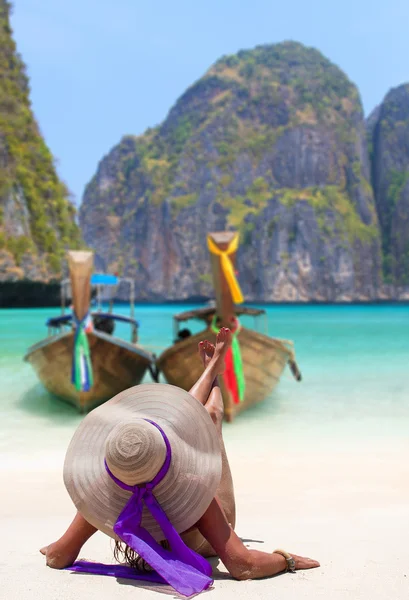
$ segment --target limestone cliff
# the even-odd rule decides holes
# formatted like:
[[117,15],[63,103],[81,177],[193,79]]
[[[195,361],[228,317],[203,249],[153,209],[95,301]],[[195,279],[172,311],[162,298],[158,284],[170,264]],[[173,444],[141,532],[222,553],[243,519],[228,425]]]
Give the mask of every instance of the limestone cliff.
[[101,269],[119,271],[135,279],[138,298],[177,299],[211,295],[210,269],[206,244],[206,232],[239,228],[242,241],[238,256],[240,277],[244,293],[249,300],[366,300],[378,298],[381,288],[381,260],[379,228],[370,180],[370,171],[362,109],[358,91],[342,72],[317,51],[292,42],[260,47],[222,58],[180,97],[163,124],[138,137],[128,135],[101,161],[96,174],[86,188],[80,213],[80,221],[86,242],[96,249],[96,263]]
[[409,83],[391,90],[386,96],[383,102],[368,119],[368,134],[372,159],[372,177],[378,214],[382,230],[383,268],[386,283],[390,285],[396,298],[406,294],[409,298]]
[[59,275],[65,247],[77,247],[80,238],[79,229],[74,221],[75,209],[69,201],[67,189],[59,180],[54,167],[52,155],[43,140],[32,112],[29,97],[29,87],[24,65],[16,50],[9,21],[10,4],[5,0],[0,0],[0,218],[0,281],[25,278],[44,281]]

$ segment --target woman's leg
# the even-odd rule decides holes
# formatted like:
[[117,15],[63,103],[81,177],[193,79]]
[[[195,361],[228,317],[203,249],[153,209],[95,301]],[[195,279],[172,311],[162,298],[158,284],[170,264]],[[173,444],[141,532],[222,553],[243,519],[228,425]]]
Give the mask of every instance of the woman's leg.
[[[218,377],[216,377],[206,403],[205,408],[209,413],[216,427],[219,437],[222,461],[222,474],[220,483],[218,488],[216,494],[225,512],[228,521],[234,530],[236,519],[235,499],[234,492],[233,481],[222,434],[222,428],[224,412],[223,398],[219,384]],[[205,368],[207,363],[211,360],[215,351],[214,345],[207,341],[203,343],[204,350],[204,354],[201,353]]]
[[[227,351],[231,344],[232,339],[230,330],[226,328],[222,328],[218,333],[216,339],[216,344],[213,355],[206,362],[204,371],[199,379],[190,390],[190,394],[196,398],[200,402],[205,405],[209,397],[214,382],[217,376],[224,372],[225,364],[225,356]],[[204,342],[199,343],[199,353],[202,357],[204,353]]]
[[[207,382],[208,388],[203,385],[205,378],[198,379],[201,384],[200,392],[203,394],[198,400],[203,402],[205,407],[212,419],[217,431],[219,437],[222,462],[222,472],[220,484],[216,492],[216,497],[225,515],[227,521],[233,530],[235,526],[236,516],[235,500],[233,482],[222,434],[222,427],[224,412],[223,400],[217,375],[209,387],[209,379]],[[217,554],[209,542],[205,539],[196,526],[194,526],[188,531],[183,533],[182,537],[188,546],[205,557],[215,556]],[[215,354],[215,347],[209,341],[203,341],[199,346],[199,353],[203,363],[206,372]],[[192,389],[198,389],[197,384]],[[208,394],[206,399],[205,397],[206,392]]]

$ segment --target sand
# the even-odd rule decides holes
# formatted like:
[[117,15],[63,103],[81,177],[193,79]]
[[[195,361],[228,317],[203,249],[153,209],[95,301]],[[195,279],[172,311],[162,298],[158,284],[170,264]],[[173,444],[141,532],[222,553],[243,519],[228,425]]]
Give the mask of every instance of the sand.
[[[209,593],[212,598],[303,600],[331,599],[408,600],[409,593],[409,442],[401,438],[371,439],[345,442],[329,438],[319,443],[315,438],[299,440],[296,448],[279,440],[258,440],[253,453],[249,452],[252,443],[229,436],[228,445],[236,489],[238,509],[237,531],[252,547],[269,551],[279,547],[321,560],[321,568],[258,581],[237,582],[229,578],[222,565],[215,563],[215,584]],[[57,538],[73,516],[73,508],[63,485],[58,461],[15,461],[12,466],[4,456],[0,457],[1,497],[0,597],[9,600],[77,600],[88,599],[110,600],[131,598],[152,599],[164,595],[177,596],[171,588],[96,576],[57,571],[45,567],[44,558],[37,552],[40,546]],[[84,547],[80,557],[112,563],[111,541],[98,533]]]

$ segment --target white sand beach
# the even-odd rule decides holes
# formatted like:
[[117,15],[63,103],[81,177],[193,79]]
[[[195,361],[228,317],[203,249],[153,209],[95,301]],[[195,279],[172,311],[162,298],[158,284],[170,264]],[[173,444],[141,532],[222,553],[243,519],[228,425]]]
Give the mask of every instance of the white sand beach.
[[[255,548],[271,551],[279,547],[320,560],[321,568],[258,581],[236,582],[226,575],[221,565],[216,566],[214,588],[207,593],[211,598],[231,597],[255,600],[409,600],[409,403],[409,386],[407,378],[409,321],[406,308],[299,308],[290,307],[274,318],[275,328],[297,341],[297,354],[305,380],[297,385],[286,372],[273,396],[224,427],[226,444],[233,472],[238,509],[237,532]],[[62,481],[62,467],[66,448],[81,418],[74,410],[48,395],[36,380],[34,372],[21,360],[26,347],[40,338],[46,313],[10,312],[6,326],[0,327],[0,340],[7,352],[0,356],[0,374],[3,388],[0,427],[0,530],[3,538],[0,548],[0,600],[111,600],[131,598],[152,599],[175,595],[172,589],[163,587],[158,590],[140,582],[118,581],[112,578],[55,571],[47,567],[38,549],[59,537],[75,513]],[[173,308],[144,310],[142,319],[154,345],[163,345]],[[84,546],[81,558],[113,563],[111,541],[99,533]],[[27,338],[15,335],[16,328],[27,333]]]
[[[249,452],[250,441],[237,437],[233,426],[229,426],[226,436],[236,488],[238,509],[238,532],[252,547],[269,551],[279,547],[321,560],[321,568],[311,571],[302,571],[259,581],[237,582],[230,578],[215,560],[215,584],[209,594],[214,598],[237,598],[295,600],[325,599],[406,600],[409,595],[409,548],[407,538],[409,527],[409,442],[403,438],[383,437],[345,443],[335,437],[318,442],[312,435],[298,440],[258,439],[253,453]],[[14,460],[1,460],[2,490],[0,529],[3,535],[0,552],[1,598],[9,600],[66,600],[132,598],[146,599],[175,594],[171,588],[104,577],[56,571],[46,567],[38,549],[61,534],[73,515],[73,508],[63,485],[59,463],[63,455],[62,449],[49,462]],[[112,563],[111,541],[98,533],[83,549],[82,558]]]

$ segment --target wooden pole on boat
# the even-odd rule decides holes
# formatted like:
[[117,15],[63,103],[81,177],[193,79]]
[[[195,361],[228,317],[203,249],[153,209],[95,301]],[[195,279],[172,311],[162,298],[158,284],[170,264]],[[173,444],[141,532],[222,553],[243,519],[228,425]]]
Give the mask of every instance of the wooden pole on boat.
[[61,304],[61,314],[64,315],[65,313],[65,280],[63,280],[60,285]]
[[[214,289],[216,298],[216,313],[220,319],[220,326],[231,327],[231,319],[235,314],[235,309],[231,292],[228,283],[221,267],[221,257],[210,252],[211,265]],[[219,250],[224,251],[228,248],[230,243],[236,235],[236,232],[218,232],[216,233],[209,233],[210,238]],[[234,267],[236,263],[236,253],[229,255]]]
[[68,262],[70,274],[73,309],[78,320],[82,320],[88,312],[91,298],[91,276],[93,269],[93,253],[88,251],[68,251]]
[[[220,320],[217,323],[217,327],[227,327],[232,328],[235,315],[235,303],[239,303],[243,302],[243,297],[239,285],[235,276],[236,254],[238,243],[237,232],[218,232],[208,234],[208,247],[210,252],[211,264],[216,301],[216,313]],[[228,422],[232,421],[234,414],[234,403],[239,392],[238,386],[237,374],[235,370],[234,377],[238,388],[233,392],[231,388],[222,377],[221,383],[224,402],[225,418]],[[232,355],[230,359],[235,360]]]

